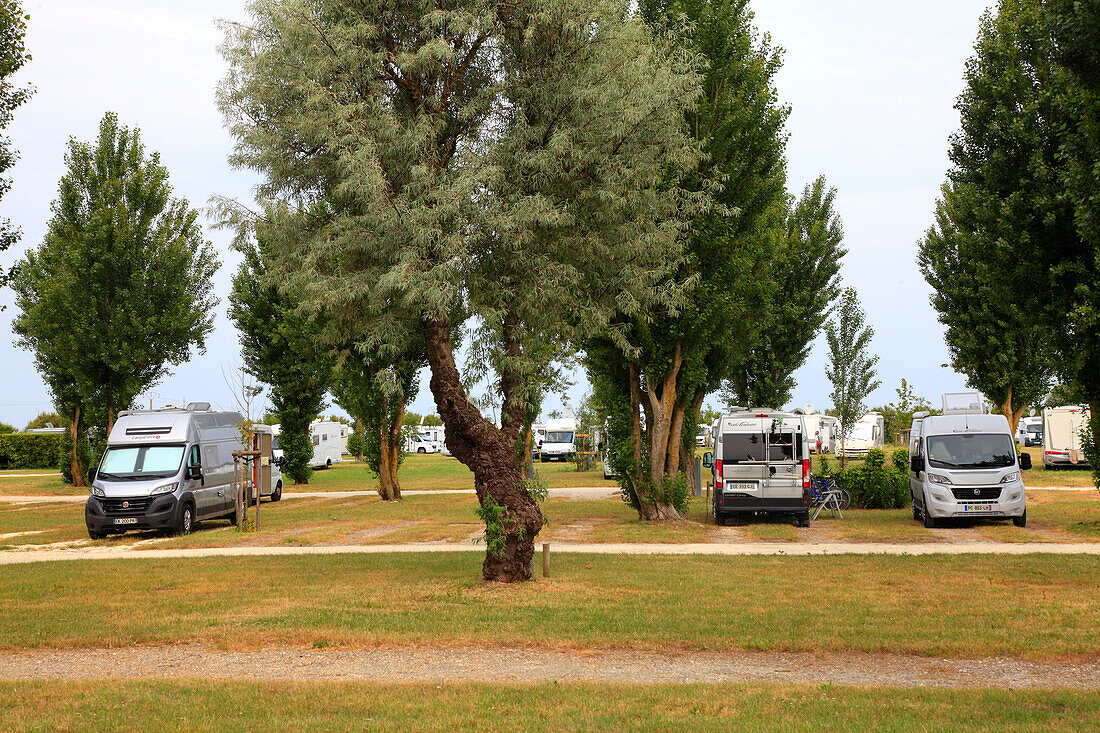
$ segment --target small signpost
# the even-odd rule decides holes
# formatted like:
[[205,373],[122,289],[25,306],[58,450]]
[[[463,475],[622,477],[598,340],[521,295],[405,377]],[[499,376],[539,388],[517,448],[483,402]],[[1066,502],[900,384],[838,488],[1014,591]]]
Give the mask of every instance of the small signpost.
[[263,492],[271,493],[272,473],[271,465],[272,455],[272,434],[267,426],[255,426],[255,429],[249,430],[246,434],[245,444],[251,446],[250,450],[233,451],[234,465],[234,485],[235,513],[238,532],[243,531],[247,515],[248,501],[251,497],[255,502],[254,526],[257,531],[259,527],[258,514]]

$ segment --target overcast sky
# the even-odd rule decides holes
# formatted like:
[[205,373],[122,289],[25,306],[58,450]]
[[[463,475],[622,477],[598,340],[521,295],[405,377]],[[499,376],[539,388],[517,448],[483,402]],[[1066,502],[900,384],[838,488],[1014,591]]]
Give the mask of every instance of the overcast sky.
[[[784,68],[776,80],[780,94],[793,108],[788,127],[789,186],[796,192],[822,173],[838,191],[837,204],[846,231],[845,283],[856,288],[875,332],[873,345],[883,386],[869,397],[869,405],[892,401],[903,376],[936,404],[941,393],[962,388],[965,380],[948,368],[941,328],[928,302],[929,291],[915,266],[916,242],[931,222],[934,202],[947,167],[947,139],[959,121],[954,105],[985,3],[972,0],[831,0],[755,0],[756,25],[786,50]],[[21,244],[0,256],[0,266],[9,267],[26,248],[40,244],[63,169],[67,138],[93,139],[105,110],[117,112],[123,124],[139,127],[148,148],[160,152],[177,195],[200,207],[215,193],[249,200],[254,174],[230,169],[225,160],[231,146],[212,96],[225,67],[216,49],[221,38],[216,18],[243,19],[243,2],[219,0],[23,0],[30,17],[27,46],[34,58],[20,75],[38,91],[18,112],[8,132],[22,158],[11,173],[15,184],[0,204],[0,211],[24,230]],[[208,229],[223,264],[213,286],[221,302],[206,354],[195,356],[140,399],[156,406],[204,399],[227,410],[235,405],[222,374],[240,361],[238,336],[225,314],[230,278],[239,260],[228,250],[229,234]],[[0,291],[0,330],[0,421],[21,427],[40,412],[51,409],[50,396],[34,368],[30,353],[15,348],[10,326],[14,313],[12,292]],[[824,342],[819,338],[806,366],[798,372],[792,405],[830,405]],[[422,413],[435,411],[425,379],[412,409]],[[582,378],[567,394],[574,403],[587,391]],[[543,407],[547,411],[560,406],[560,397],[552,396]]]

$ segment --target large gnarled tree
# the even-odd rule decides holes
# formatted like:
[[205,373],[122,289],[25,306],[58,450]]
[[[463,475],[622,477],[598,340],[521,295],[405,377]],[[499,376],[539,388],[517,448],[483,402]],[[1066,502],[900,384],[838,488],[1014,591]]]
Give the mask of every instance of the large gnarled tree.
[[[683,135],[680,119],[697,94],[693,61],[657,48],[625,2],[567,0],[351,2],[344,0],[253,0],[248,24],[227,25],[224,52],[231,68],[218,96],[237,144],[232,162],[263,173],[257,196],[276,205],[271,228],[290,280],[302,287],[313,306],[330,314],[346,309],[367,314],[356,337],[358,349],[386,349],[406,338],[410,320],[424,337],[433,393],[452,454],[472,470],[489,543],[482,573],[487,580],[516,581],[530,578],[533,544],[544,518],[521,476],[518,442],[539,390],[543,335],[574,341],[606,325],[615,306],[640,311],[652,296],[652,288],[678,256],[679,212],[686,198],[663,184],[670,169],[696,164],[696,148]],[[456,309],[469,313],[471,336],[486,348],[502,403],[500,428],[485,419],[470,401],[455,354]]]

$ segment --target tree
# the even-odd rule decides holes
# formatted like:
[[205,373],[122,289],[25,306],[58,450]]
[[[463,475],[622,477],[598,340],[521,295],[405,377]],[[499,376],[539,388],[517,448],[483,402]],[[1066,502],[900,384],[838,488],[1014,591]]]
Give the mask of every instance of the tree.
[[44,428],[52,426],[55,427],[62,427],[66,422],[62,416],[55,412],[42,412],[28,423],[23,431],[28,431],[32,429]]
[[69,171],[62,177],[45,240],[18,264],[12,282],[20,312],[12,326],[21,346],[33,350],[36,364],[69,426],[67,473],[77,485],[83,485],[88,456],[83,447],[89,427],[101,441],[110,431],[118,410],[130,407],[136,396],[158,382],[171,366],[185,362],[193,345],[202,351],[213,324],[214,299],[210,283],[219,264],[186,200],[173,198],[167,172],[156,153],[147,156],[138,130],[119,126],[116,115],[109,113],[102,120],[95,146],[71,138],[66,159]]
[[312,471],[310,464],[313,454],[310,425],[326,406],[325,396],[331,381],[332,361],[319,346],[322,328],[316,317],[300,310],[300,292],[277,285],[283,275],[272,262],[263,222],[258,222],[251,232],[238,237],[234,246],[243,256],[243,261],[234,276],[228,315],[240,333],[244,370],[269,387],[273,411],[280,426],[279,442],[283,452],[283,472],[297,484],[307,484]]
[[649,310],[618,313],[609,332],[587,343],[585,363],[597,408],[608,415],[608,433],[613,447],[609,457],[621,479],[624,498],[644,520],[680,519],[687,498],[685,471],[694,472],[694,441],[701,402],[728,374],[741,353],[739,347],[757,336],[759,304],[766,290],[766,279],[748,275],[763,271],[778,229],[769,217],[785,198],[784,126],[789,110],[780,104],[772,82],[781,65],[781,53],[766,36],[758,38],[746,0],[718,0],[708,3],[652,0],[640,3],[642,14],[660,39],[665,26],[677,29],[676,43],[707,60],[699,105],[685,111],[683,126],[705,152],[705,159],[677,184],[713,198],[713,204],[695,210],[680,266],[666,278],[664,288],[684,291],[683,300],[668,300]]
[[766,287],[760,299],[760,329],[724,386],[727,404],[780,408],[789,401],[795,385],[794,374],[806,361],[813,341],[827,318],[840,281],[840,262],[846,251],[843,247],[843,228],[834,207],[836,190],[828,187],[823,176],[805,187],[798,202],[788,202],[782,230],[770,257],[761,269]]
[[[1042,289],[1049,306],[1047,324],[1055,335],[1062,379],[1076,382],[1090,408],[1091,455],[1100,455],[1095,440],[1100,434],[1100,51],[1100,5],[1094,0],[1049,0],[1044,6],[1050,15],[1056,58],[1063,73],[1059,101],[1064,117],[1059,131],[1062,157],[1066,164],[1065,179],[1068,198],[1073,202],[1078,238],[1047,242],[1040,264],[1052,273],[1052,287]],[[1094,476],[1100,489],[1100,470],[1094,462]]]
[[[0,0],[0,131],[6,130],[14,116],[14,111],[30,97],[33,91],[29,86],[15,87],[10,78],[31,59],[25,48],[26,21],[30,19],[24,12],[20,0]],[[3,176],[15,163],[18,157],[9,138],[0,133],[0,199],[5,195],[12,185],[11,179]],[[19,240],[21,232],[6,218],[0,218],[0,254]],[[8,276],[0,269],[0,287],[6,283]]]
[[428,426],[440,426],[444,424],[441,418],[437,415],[433,414],[423,416],[419,423]]
[[926,398],[916,395],[911,385],[903,377],[900,387],[895,390],[899,400],[895,403],[889,403],[884,406],[872,409],[871,412],[878,412],[884,416],[884,430],[886,436],[899,437],[902,431],[907,429],[911,426],[914,413],[921,411],[931,411],[931,405]]
[[[541,362],[534,354],[547,337],[575,342],[605,325],[618,305],[642,309],[678,253],[679,214],[688,202],[682,191],[665,186],[669,170],[696,164],[697,150],[682,134],[678,120],[697,95],[693,59],[651,43],[644,28],[620,2],[556,0],[349,3],[338,0],[255,1],[249,5],[250,23],[226,25],[224,52],[231,68],[219,91],[219,103],[237,143],[232,162],[263,174],[256,194],[276,213],[271,231],[290,281],[302,287],[310,307],[328,314],[348,310],[365,314],[356,341],[365,350],[390,348],[406,339],[410,318],[425,340],[433,394],[452,454],[472,470],[488,542],[482,576],[492,581],[529,580],[534,542],[544,518],[520,473],[518,444],[528,407],[535,402]],[[470,317],[471,335],[492,368],[494,388],[502,397],[501,428],[489,423],[472,404],[455,357],[456,310]]]
[[353,346],[343,356],[343,360],[334,373],[331,389],[334,400],[354,418],[363,438],[362,454],[371,470],[379,479],[379,496],[386,501],[401,500],[398,470],[405,456],[403,430],[406,405],[415,398],[418,389],[417,377],[426,360],[424,342],[412,337],[401,354],[383,360],[378,354],[367,356]]
[[0,423],[0,434],[8,434],[16,432],[16,427],[12,426],[5,423]]
[[875,378],[875,366],[879,357],[869,355],[868,350],[874,332],[871,327],[865,325],[865,314],[860,308],[856,291],[852,288],[845,288],[840,297],[834,319],[825,324],[825,331],[829,352],[829,362],[826,368],[826,375],[833,387],[831,397],[835,411],[841,426],[841,461],[843,467],[846,439],[865,409],[864,401],[869,394],[880,386],[881,382]]
[[1039,0],[1004,0],[996,14],[988,12],[983,16],[974,55],[966,64],[966,89],[957,101],[962,129],[951,138],[950,155],[952,166],[936,208],[936,222],[919,246],[918,262],[933,291],[931,302],[944,329],[953,368],[967,376],[968,383],[991,399],[1015,431],[1020,416],[1048,392],[1053,378],[1052,329],[1042,316],[1047,289],[1035,277],[1047,275],[1038,250],[1075,240],[1072,203],[1062,194],[1064,171],[1055,130],[1061,116],[1056,101],[1056,70],[1052,56],[1051,37]]

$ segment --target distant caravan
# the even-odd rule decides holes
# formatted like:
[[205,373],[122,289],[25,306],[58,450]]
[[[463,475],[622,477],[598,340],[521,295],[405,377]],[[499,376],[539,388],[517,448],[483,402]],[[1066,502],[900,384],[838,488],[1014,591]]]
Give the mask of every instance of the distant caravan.
[[1042,418],[1042,458],[1044,467],[1050,468],[1083,465],[1088,465],[1081,444],[1081,430],[1089,421],[1089,409],[1084,406],[1065,406],[1063,407],[1044,408]]
[[878,413],[869,413],[861,417],[853,427],[851,432],[840,448],[845,458],[861,458],[866,456],[869,450],[875,448],[880,449],[884,448],[884,417]]

